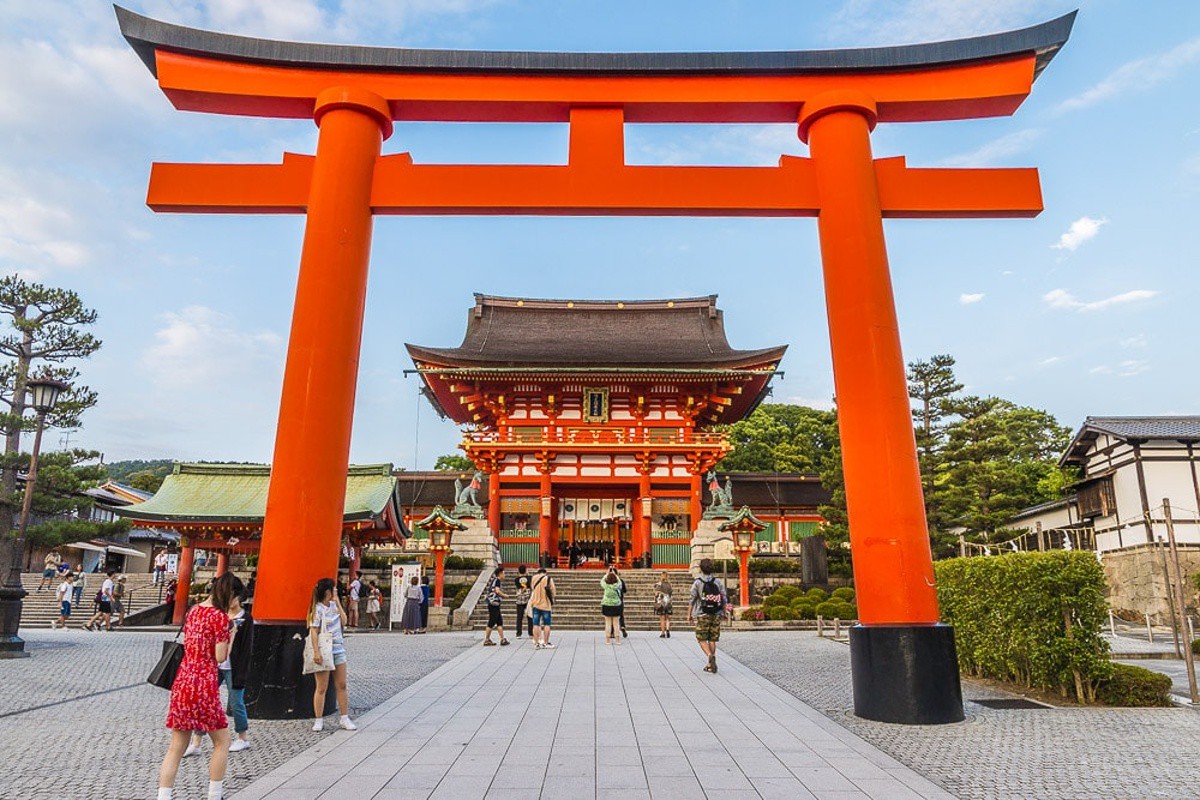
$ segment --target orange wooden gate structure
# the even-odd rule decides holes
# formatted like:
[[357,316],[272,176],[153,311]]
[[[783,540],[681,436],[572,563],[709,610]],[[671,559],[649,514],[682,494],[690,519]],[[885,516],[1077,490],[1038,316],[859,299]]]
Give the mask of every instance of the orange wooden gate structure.
[[[278,165],[154,164],[147,203],[158,212],[306,213],[307,219],[285,374],[259,571],[256,619],[283,624],[303,618],[315,579],[335,572],[373,218],[382,214],[440,214],[809,216],[818,220],[861,626],[852,636],[857,714],[906,723],[962,719],[952,632],[939,623],[932,564],[883,230],[884,218],[1034,216],[1043,208],[1036,169],[910,169],[903,158],[873,159],[870,134],[877,124],[1012,115],[1070,33],[1074,14],[1027,29],[949,42],[854,50],[747,53],[531,53],[417,50],[273,42],[173,26],[117,9],[121,29],[177,109],[210,113],[314,119],[320,130],[316,156],[285,155]],[[416,164],[408,153],[380,156],[395,120],[569,123],[569,163],[560,166]],[[622,131],[626,123],[794,123],[811,157],[782,157],[777,167],[627,166]]]

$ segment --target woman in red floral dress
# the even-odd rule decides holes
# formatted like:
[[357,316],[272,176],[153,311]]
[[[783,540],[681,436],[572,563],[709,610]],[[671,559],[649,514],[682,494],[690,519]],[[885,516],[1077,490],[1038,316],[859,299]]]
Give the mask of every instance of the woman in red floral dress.
[[208,731],[214,747],[209,769],[209,800],[221,800],[223,783],[230,742],[227,719],[220,699],[218,666],[228,655],[231,639],[231,619],[240,611],[240,597],[244,590],[241,581],[230,572],[214,580],[211,596],[188,611],[184,625],[184,655],[172,687],[166,725],[171,732],[171,743],[160,768],[158,800],[172,800],[176,773],[192,731]]

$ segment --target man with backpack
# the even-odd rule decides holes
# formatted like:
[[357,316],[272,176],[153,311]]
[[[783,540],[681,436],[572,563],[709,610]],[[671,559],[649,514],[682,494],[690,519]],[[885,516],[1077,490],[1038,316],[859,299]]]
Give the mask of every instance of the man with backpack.
[[496,642],[492,641],[493,631],[497,631],[499,635],[499,645],[504,646],[509,645],[509,641],[505,638],[502,615],[502,602],[506,595],[503,590],[502,583],[504,571],[503,567],[497,567],[494,571],[485,595],[488,612],[488,619],[483,646],[496,646]]
[[116,570],[108,569],[102,587],[96,596],[97,610],[88,622],[84,626],[85,630],[92,631],[101,619],[107,632],[112,630],[111,616],[113,611],[113,600],[115,585],[113,578]]
[[701,560],[699,566],[701,575],[697,576],[691,588],[688,616],[688,622],[695,622],[696,637],[701,649],[708,658],[704,671],[712,673],[717,673],[716,653],[717,643],[720,637],[720,628],[728,606],[728,595],[721,581],[712,574],[714,567],[712,559],[706,558]]

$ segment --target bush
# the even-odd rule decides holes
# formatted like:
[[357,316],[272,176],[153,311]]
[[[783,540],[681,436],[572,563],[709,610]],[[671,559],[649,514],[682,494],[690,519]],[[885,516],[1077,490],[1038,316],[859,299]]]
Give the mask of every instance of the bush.
[[815,606],[806,599],[803,598],[789,607],[797,614],[797,619],[808,620],[812,620],[816,618]]
[[1116,663],[1112,665],[1111,677],[1099,683],[1096,692],[1097,699],[1109,706],[1169,706],[1173,705],[1169,695],[1173,681],[1168,676],[1140,667]]
[[841,587],[834,590],[831,595],[831,598],[845,601],[849,603],[855,601],[855,590],[849,587]]
[[803,596],[803,593],[799,587],[792,585],[783,585],[777,587],[771,596],[780,597],[789,603]]
[[762,605],[767,608],[778,606],[785,606],[789,604],[788,598],[775,593],[765,598]]
[[806,596],[815,604],[822,603],[828,599],[828,594],[823,590],[819,588],[813,588],[808,590]]
[[785,574],[796,574],[802,571],[801,559],[762,558],[754,557],[749,560],[748,569],[750,573]]
[[779,605],[771,607],[767,611],[767,617],[771,620],[794,620],[798,618],[796,612],[786,605]]
[[816,605],[814,610],[816,615],[828,619],[843,619],[842,614],[843,604],[839,601],[826,600]]
[[1192,641],[1191,646],[1192,653],[1195,655],[1200,655],[1200,639],[1196,639]]
[[740,612],[739,619],[745,621],[762,621],[765,617],[765,613],[763,607],[757,606],[751,606],[744,609]]
[[837,618],[843,620],[852,620],[857,619],[857,609],[855,604],[839,600],[830,600],[829,602],[837,603],[839,607]]
[[943,621],[954,626],[960,669],[965,673],[1017,683],[1023,686],[1059,691],[1064,697],[1073,696],[1080,702],[1095,702],[1097,687],[1112,675],[1107,642],[1102,635],[1107,619],[1104,571],[1092,553],[1077,551],[1050,551],[952,559],[934,562],[938,596]]
[[451,555],[445,558],[444,568],[450,570],[479,570],[483,569],[484,564],[482,559],[465,557]]

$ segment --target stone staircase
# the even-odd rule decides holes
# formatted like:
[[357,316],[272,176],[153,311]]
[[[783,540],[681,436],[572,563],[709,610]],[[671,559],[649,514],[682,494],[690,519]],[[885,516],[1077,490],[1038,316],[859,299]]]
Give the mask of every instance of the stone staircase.
[[[48,628],[51,621],[58,619],[60,608],[55,592],[61,580],[57,578],[41,592],[36,591],[41,579],[41,573],[24,573],[21,577],[23,587],[29,593],[23,600],[21,626],[28,628]],[[127,616],[135,611],[139,611],[159,603],[159,587],[153,585],[151,573],[126,573],[126,593],[124,604]],[[79,607],[73,606],[70,627],[78,628],[90,618],[94,611],[94,599],[106,576],[102,573],[96,574],[89,573],[84,576],[84,586]]]
[[[553,628],[564,630],[603,630],[603,621],[600,611],[601,588],[599,583],[606,573],[600,570],[588,569],[569,570],[551,569],[549,573],[555,582],[556,600],[553,612]],[[644,570],[622,570],[621,577],[626,581],[625,613],[627,630],[657,630],[659,624],[654,609],[655,587],[661,579],[661,571],[656,569]],[[693,579],[687,570],[668,570],[674,593],[672,628],[687,628],[687,601]],[[515,570],[506,570],[504,581],[509,598],[505,600],[503,610],[506,629],[514,624],[515,605],[513,601]],[[487,613],[486,604],[482,598],[471,616],[472,628],[479,629],[486,627]]]

